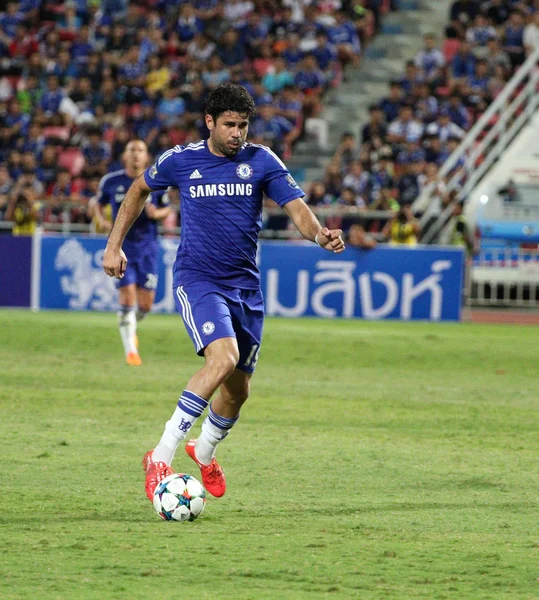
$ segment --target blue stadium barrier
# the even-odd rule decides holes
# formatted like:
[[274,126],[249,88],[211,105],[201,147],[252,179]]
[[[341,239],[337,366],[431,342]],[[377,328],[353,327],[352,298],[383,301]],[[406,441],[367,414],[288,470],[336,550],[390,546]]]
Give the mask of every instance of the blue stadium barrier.
[[[459,248],[418,247],[414,248],[382,246],[370,251],[349,247],[344,253],[337,255],[325,252],[313,244],[305,242],[261,242],[258,258],[267,315],[296,317],[309,316],[332,318],[346,318],[460,321],[464,256]],[[117,293],[114,280],[108,277],[100,267],[106,239],[89,237],[35,236],[31,275],[29,261],[21,276],[28,286],[32,279],[33,309],[117,310]],[[176,255],[177,239],[161,238],[160,268],[155,307],[155,312],[175,312],[171,268]],[[2,305],[11,305],[8,294],[0,294]],[[7,245],[3,250],[6,256],[14,255]]]

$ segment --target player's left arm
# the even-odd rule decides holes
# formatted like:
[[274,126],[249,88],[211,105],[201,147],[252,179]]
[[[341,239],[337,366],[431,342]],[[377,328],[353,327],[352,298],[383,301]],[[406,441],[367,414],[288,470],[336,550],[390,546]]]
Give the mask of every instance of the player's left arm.
[[285,211],[292,220],[297,229],[305,238],[314,242],[326,250],[338,253],[344,251],[345,247],[342,237],[342,229],[330,229],[321,226],[318,220],[302,198],[298,198],[287,203],[283,207]]

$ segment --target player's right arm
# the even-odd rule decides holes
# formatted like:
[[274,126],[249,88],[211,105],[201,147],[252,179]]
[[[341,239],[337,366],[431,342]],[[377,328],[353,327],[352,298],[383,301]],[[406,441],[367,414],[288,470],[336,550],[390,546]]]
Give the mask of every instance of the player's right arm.
[[147,198],[152,189],[148,187],[142,174],[135,179],[127,192],[119,210],[109,237],[103,258],[103,267],[105,271],[109,276],[121,279],[124,275],[127,263],[127,259],[122,249],[122,245],[126,235],[133,223],[142,211]]

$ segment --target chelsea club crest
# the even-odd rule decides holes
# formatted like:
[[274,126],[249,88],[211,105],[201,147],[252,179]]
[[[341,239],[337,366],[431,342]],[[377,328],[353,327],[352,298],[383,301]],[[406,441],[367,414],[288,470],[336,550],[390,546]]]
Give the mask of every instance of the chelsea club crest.
[[243,179],[248,179],[252,176],[253,172],[253,170],[251,166],[245,163],[243,163],[237,166],[236,172],[239,177]]

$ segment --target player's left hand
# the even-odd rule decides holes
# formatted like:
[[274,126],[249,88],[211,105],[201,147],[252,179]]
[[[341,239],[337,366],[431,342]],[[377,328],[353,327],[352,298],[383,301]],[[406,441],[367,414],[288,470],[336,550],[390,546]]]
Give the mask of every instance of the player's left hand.
[[331,230],[324,226],[318,233],[316,237],[316,240],[319,245],[326,250],[331,251],[335,253],[339,253],[344,251],[345,247],[344,243],[342,239],[342,229],[333,229]]

